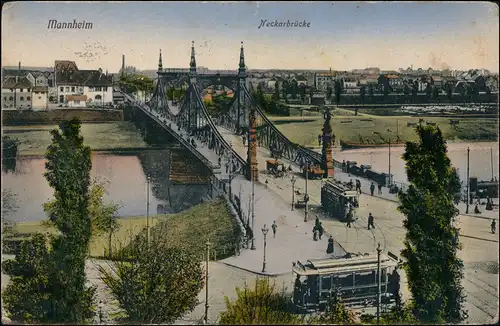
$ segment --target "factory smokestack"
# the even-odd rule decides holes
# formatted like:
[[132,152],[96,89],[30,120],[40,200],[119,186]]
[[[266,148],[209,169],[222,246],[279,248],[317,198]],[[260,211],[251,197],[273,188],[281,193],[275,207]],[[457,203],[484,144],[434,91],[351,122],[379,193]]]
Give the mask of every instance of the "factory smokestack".
[[123,76],[125,72],[125,55],[122,55],[122,70],[121,75]]

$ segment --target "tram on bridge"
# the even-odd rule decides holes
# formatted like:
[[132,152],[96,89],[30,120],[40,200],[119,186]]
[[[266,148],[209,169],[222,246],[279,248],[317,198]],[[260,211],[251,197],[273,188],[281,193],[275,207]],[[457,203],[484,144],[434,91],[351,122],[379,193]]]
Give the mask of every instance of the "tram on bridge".
[[[292,299],[295,306],[304,312],[319,311],[324,311],[333,294],[337,292],[346,306],[355,307],[368,307],[376,305],[378,286],[378,279],[377,275],[378,265],[377,254],[371,254],[357,255],[347,254],[343,257],[320,260],[309,260],[305,263],[294,262],[292,271],[295,278],[294,290]],[[397,268],[398,264],[396,255],[389,253],[380,255],[380,262],[381,280],[380,280],[382,303],[388,305],[393,304],[395,294],[399,292],[400,284],[400,278]]]
[[333,181],[328,180],[323,185],[321,191],[321,201],[322,207],[327,216],[336,218],[342,221],[347,221],[348,218],[353,218],[349,214],[349,206],[353,209],[359,205],[359,195],[357,191],[348,190],[346,187]]

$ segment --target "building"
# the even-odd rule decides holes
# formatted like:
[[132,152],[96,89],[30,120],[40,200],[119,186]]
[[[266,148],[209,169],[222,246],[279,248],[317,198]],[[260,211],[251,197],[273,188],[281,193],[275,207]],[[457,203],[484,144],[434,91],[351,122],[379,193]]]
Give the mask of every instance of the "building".
[[395,92],[403,90],[404,84],[403,80],[397,75],[391,74],[385,76],[390,87]]
[[32,90],[32,106],[31,106],[33,109],[44,110],[48,109],[48,87],[46,86],[35,86]]
[[87,100],[87,96],[85,95],[68,95],[67,98],[67,106],[70,107],[86,107]]
[[314,86],[317,90],[322,91],[326,91],[329,85],[331,88],[333,85],[333,81],[332,83],[333,76],[331,72],[329,73],[315,73],[314,78]]
[[359,83],[357,78],[353,77],[344,77],[340,80],[344,93],[359,93],[360,88],[359,87]]
[[325,94],[321,93],[314,93],[310,99],[310,105],[325,105],[326,101],[325,100]]
[[68,96],[79,96],[84,95],[88,98],[86,100],[90,106],[96,105],[100,106],[113,104],[113,98],[112,75],[104,74],[101,69],[97,70],[79,70],[74,61],[55,61],[55,83],[57,91],[57,103],[68,103]]
[[379,76],[377,75],[368,75],[361,79],[360,78],[359,84],[362,85],[367,86],[372,85],[373,87],[378,86],[379,82],[379,80],[378,82]]
[[302,85],[307,86],[307,78],[303,77],[305,76],[299,75],[301,76],[292,77],[293,79],[294,77],[297,82],[298,86]]
[[444,84],[443,78],[440,76],[433,76],[431,77],[433,82],[433,83],[435,87],[439,88],[443,88]]
[[2,86],[2,97],[3,103],[2,108],[22,108],[27,109],[31,108],[31,94],[32,86],[29,80],[25,77],[21,78],[12,76],[9,76],[3,81]]

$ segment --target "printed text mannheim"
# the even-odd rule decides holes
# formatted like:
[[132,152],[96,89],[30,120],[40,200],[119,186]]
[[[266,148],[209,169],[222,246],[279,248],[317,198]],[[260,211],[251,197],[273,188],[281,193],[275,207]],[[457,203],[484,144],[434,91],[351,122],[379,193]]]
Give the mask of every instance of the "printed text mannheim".
[[92,29],[93,25],[93,23],[84,21],[78,22],[74,18],[73,22],[59,22],[56,20],[50,20],[49,19],[47,28],[50,29]]

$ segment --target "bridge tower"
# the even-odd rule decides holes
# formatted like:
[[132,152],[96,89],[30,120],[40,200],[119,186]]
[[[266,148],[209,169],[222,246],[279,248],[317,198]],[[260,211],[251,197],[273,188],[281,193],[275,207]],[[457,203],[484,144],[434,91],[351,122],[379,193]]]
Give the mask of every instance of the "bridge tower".
[[334,178],[334,164],[332,154],[332,143],[335,141],[331,125],[331,113],[329,108],[327,107],[324,113],[324,117],[325,121],[322,130],[322,169],[325,171],[324,178]]
[[252,108],[249,114],[249,131],[247,157],[247,166],[248,168],[247,179],[251,181],[258,182],[259,176],[257,157],[257,133],[256,129],[257,125],[256,112],[254,108]]
[[192,41],[191,53],[189,73],[188,72],[189,82],[189,89],[191,90],[186,93],[188,104],[188,110],[187,114],[188,122],[187,120],[188,126],[188,130],[191,131],[193,127],[197,125],[198,115],[197,105],[196,98],[189,92],[193,92],[196,85],[197,68],[196,63],[195,54],[194,41]]
[[236,128],[237,132],[241,132],[241,128],[250,127],[246,120],[247,116],[247,109],[244,105],[245,101],[245,89],[247,73],[246,72],[246,67],[244,57],[244,51],[243,42],[241,42],[240,57],[239,61],[238,78],[238,87],[237,91],[238,95],[237,111],[236,124]]
[[162,55],[161,50],[160,48],[159,56],[158,71],[161,72],[163,71],[162,59]]

